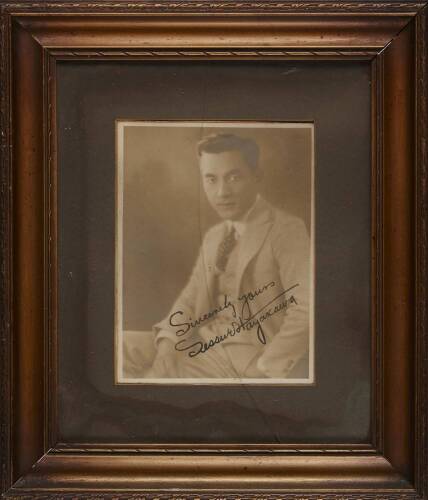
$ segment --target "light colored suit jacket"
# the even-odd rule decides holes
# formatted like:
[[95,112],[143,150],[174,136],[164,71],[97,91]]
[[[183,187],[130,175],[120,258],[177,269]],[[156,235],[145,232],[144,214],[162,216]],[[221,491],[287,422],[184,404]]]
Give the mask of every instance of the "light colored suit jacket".
[[[233,343],[240,345],[237,370],[243,374],[246,366],[255,361],[259,370],[267,377],[288,378],[297,363],[308,355],[309,340],[310,244],[306,228],[302,220],[275,208],[263,199],[259,198],[247,221],[246,229],[240,241],[240,249],[233,300],[238,314],[242,314],[246,320],[251,315],[254,320],[259,319],[265,341],[263,344],[256,334],[257,327],[230,337],[212,348],[217,350],[222,345]],[[191,276],[172,308],[169,316],[154,327],[158,338],[168,337],[177,342],[186,338],[176,335],[178,328],[170,325],[170,315],[177,311],[183,312],[174,318],[174,325],[179,318],[183,324],[188,317],[195,320],[215,309],[214,296],[217,250],[227,231],[227,225],[224,220],[207,231]],[[197,332],[204,337],[204,328],[192,328],[187,335]],[[251,301],[244,298],[252,292]],[[259,295],[256,290],[264,290]],[[283,293],[293,286],[291,291]]]

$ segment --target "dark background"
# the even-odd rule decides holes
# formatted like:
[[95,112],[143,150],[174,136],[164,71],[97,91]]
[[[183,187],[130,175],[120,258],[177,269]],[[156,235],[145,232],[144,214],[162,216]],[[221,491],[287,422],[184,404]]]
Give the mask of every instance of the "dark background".
[[[59,434],[62,442],[219,443],[367,443],[370,439],[370,70],[368,62],[213,62],[111,62],[87,63],[63,62],[58,65],[59,203]],[[114,386],[114,261],[115,223],[115,120],[119,118],[153,120],[180,119],[311,121],[315,122],[315,193],[316,295],[315,299],[316,385],[312,387],[204,386]]]

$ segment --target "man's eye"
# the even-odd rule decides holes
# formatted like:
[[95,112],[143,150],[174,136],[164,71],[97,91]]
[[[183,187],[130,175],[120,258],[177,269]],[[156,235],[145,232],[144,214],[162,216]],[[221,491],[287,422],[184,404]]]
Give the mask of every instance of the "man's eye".
[[230,176],[228,180],[228,182],[232,182],[230,183],[236,182],[240,180],[240,176],[237,174]]
[[207,183],[210,184],[214,184],[215,182],[215,178],[211,177],[207,177],[206,180]]

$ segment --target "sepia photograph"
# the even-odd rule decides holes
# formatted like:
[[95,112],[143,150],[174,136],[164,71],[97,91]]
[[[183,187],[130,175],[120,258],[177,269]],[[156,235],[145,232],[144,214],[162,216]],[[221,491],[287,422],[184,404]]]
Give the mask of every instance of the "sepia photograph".
[[314,123],[228,121],[221,122],[173,121],[132,121],[116,120],[116,196],[115,317],[115,371],[117,384],[269,384],[302,385],[315,383],[314,349],[315,343],[314,312],[314,222]]

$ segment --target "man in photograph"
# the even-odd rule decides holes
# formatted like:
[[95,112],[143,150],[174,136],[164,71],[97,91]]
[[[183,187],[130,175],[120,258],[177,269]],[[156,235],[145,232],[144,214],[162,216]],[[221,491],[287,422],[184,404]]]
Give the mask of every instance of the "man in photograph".
[[222,221],[206,232],[190,278],[166,318],[154,326],[156,354],[152,365],[145,378],[222,378],[226,379],[249,378],[308,378],[310,246],[307,229],[302,220],[270,205],[260,194],[263,169],[259,164],[259,148],[253,139],[228,133],[219,133],[205,138],[197,145],[201,180],[207,200]]

